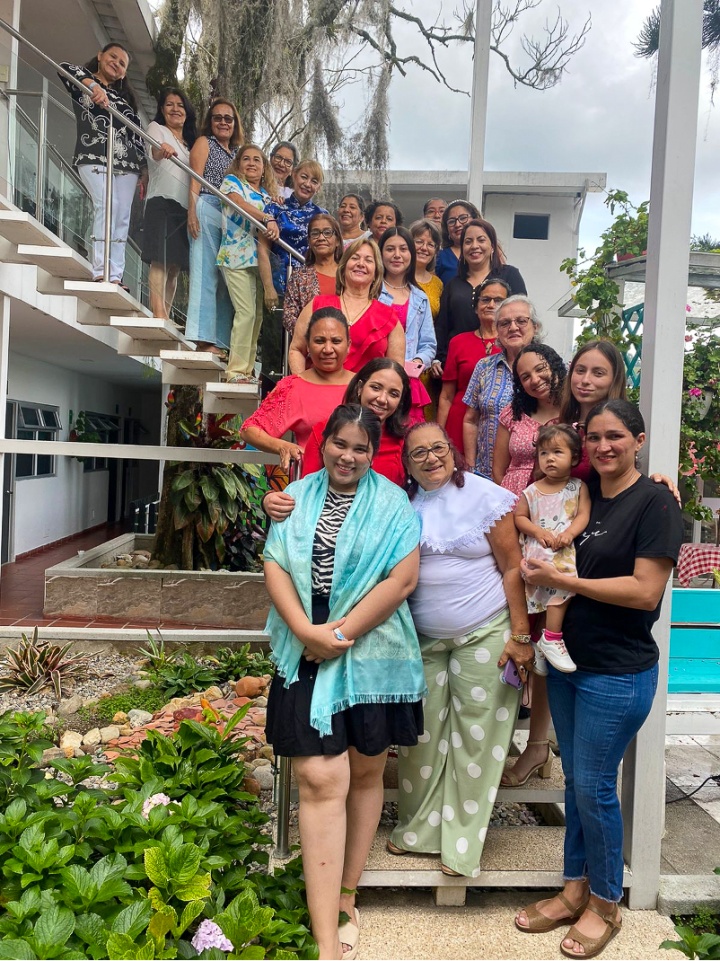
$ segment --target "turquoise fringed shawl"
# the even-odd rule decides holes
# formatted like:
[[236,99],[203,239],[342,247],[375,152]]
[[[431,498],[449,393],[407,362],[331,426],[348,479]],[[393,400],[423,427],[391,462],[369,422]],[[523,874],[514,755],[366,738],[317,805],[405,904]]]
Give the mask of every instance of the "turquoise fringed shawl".
[[[359,638],[345,654],[319,664],[311,706],[311,724],[323,737],[332,734],[332,715],[359,703],[417,702],[427,693],[417,635],[406,600],[385,622]],[[419,544],[421,523],[403,490],[371,470],[359,482],[355,497],[337,538],[332,587],[329,601],[330,621],[345,616]],[[328,490],[328,475],[324,469],[289,485],[287,491],[297,503],[290,517],[281,523],[272,522],[264,553],[265,559],[273,561],[290,574],[306,615],[311,619],[311,558],[314,533]],[[287,687],[296,681],[304,645],[293,635],[273,606],[265,628],[271,637],[272,657]]]

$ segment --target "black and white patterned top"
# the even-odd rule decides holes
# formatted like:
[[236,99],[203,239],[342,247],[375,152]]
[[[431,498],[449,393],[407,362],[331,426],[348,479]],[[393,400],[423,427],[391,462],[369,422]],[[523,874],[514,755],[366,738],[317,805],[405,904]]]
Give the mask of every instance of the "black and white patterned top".
[[327,596],[331,593],[336,543],[339,531],[346,518],[355,494],[342,494],[328,488],[326,499],[316,526],[313,543],[311,566],[311,585],[312,593]]
[[[73,162],[75,166],[88,165],[107,165],[107,133],[111,115],[107,111],[93,103],[90,97],[61,75],[62,81],[71,95],[77,124],[77,136]],[[144,139],[124,126],[120,126],[117,118],[113,118],[115,129],[113,170],[119,173],[137,173],[145,162]],[[104,88],[111,106],[123,114],[131,121],[140,127],[140,119],[129,103],[114,89],[105,85],[84,67],[65,62],[60,65],[79,80],[92,79]]]
[[[208,136],[209,152],[203,173],[203,177],[219,190],[222,183],[227,169],[240,147],[232,147],[229,151],[220,145],[215,136]],[[210,193],[203,185],[199,193]]]

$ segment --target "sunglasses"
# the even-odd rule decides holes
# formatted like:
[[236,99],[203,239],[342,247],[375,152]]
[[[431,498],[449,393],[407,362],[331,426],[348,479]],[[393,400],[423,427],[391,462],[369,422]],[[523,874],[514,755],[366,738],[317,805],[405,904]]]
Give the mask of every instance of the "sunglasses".
[[214,122],[224,122],[228,124],[234,124],[235,120],[234,115],[224,114],[213,114],[210,119]]

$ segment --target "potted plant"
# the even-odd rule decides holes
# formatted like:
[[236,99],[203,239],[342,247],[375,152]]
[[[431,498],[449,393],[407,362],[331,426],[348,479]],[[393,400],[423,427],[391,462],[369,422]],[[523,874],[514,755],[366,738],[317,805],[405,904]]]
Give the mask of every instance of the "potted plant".
[[[69,441],[83,443],[100,443],[102,439],[97,431],[90,427],[88,423],[87,415],[85,411],[79,411],[73,424],[73,410],[69,411]],[[75,459],[80,463],[85,464],[87,458],[79,457]]]

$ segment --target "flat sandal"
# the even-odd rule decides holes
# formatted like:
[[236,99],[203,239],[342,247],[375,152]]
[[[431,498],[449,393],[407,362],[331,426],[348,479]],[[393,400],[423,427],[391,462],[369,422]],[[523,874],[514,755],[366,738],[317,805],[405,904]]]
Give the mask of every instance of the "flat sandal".
[[584,954],[579,954],[565,948],[560,943],[560,950],[564,956],[575,959],[580,958],[592,958],[598,956],[622,928],[622,918],[618,917],[620,911],[616,903],[610,912],[604,913],[593,904],[588,903],[586,909],[591,911],[600,917],[606,924],[606,930],[599,938],[593,938],[578,931],[574,924],[569,930],[563,940],[570,939],[579,943],[584,948]]
[[[527,933],[546,933],[562,926],[571,925],[578,921],[588,905],[589,893],[584,898],[578,905],[572,905],[567,899],[562,892],[554,896],[560,900],[570,913],[566,918],[554,919],[545,915],[539,910],[537,905],[542,902],[536,902],[524,908],[528,921],[527,926],[521,926],[515,918],[515,926],[519,931]],[[579,955],[570,955],[574,957],[579,957]]]

